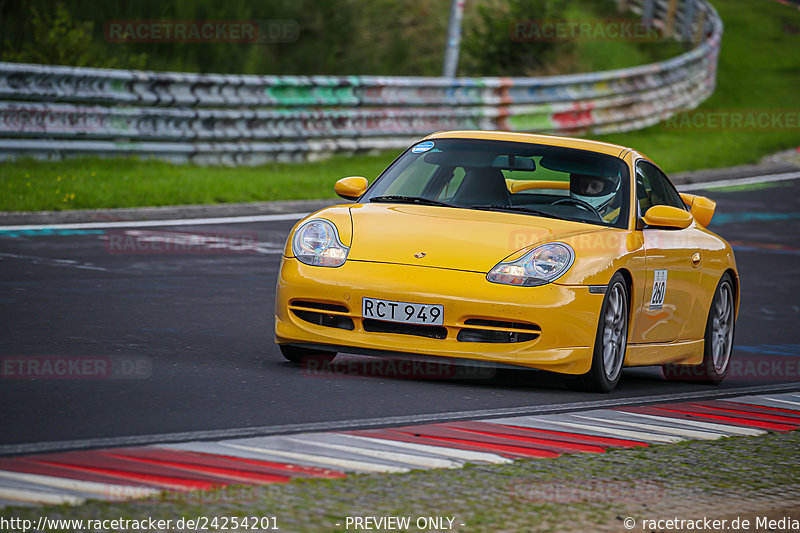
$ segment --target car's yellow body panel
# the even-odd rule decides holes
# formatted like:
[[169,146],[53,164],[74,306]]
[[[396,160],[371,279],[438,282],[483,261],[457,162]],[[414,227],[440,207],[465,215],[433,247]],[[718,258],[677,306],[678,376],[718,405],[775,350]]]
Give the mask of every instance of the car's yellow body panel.
[[[276,343],[326,347],[338,351],[354,349],[448,357],[496,362],[580,375],[590,370],[603,294],[602,289],[618,271],[623,273],[629,285],[630,309],[626,366],[672,363],[699,365],[703,359],[703,339],[712,298],[722,274],[729,271],[737,288],[739,283],[731,245],[693,220],[687,229],[643,228],[632,193],[628,229],[532,216],[528,214],[389,203],[346,204],[323,209],[298,223],[314,218],[326,219],[337,227],[342,244],[351,248],[346,263],[337,269],[305,265],[292,256],[291,234],[280,267],[275,308],[275,337]],[[363,297],[444,306],[445,339],[364,331],[361,310]],[[541,243],[566,242],[574,249],[576,260],[569,270],[554,282],[533,288],[489,283],[487,273],[501,261],[517,259]],[[427,139],[454,137],[515,141],[569,147],[611,155],[627,162],[634,191],[636,161],[645,157],[624,147],[587,140],[502,132],[448,132],[431,135]],[[542,333],[533,341],[509,343],[460,342],[456,337],[469,318],[535,324]],[[303,321],[289,308],[296,300],[344,306],[355,327],[351,330],[334,328]],[[655,269],[668,271],[664,304],[651,309]],[[692,196],[706,215],[713,206]]]

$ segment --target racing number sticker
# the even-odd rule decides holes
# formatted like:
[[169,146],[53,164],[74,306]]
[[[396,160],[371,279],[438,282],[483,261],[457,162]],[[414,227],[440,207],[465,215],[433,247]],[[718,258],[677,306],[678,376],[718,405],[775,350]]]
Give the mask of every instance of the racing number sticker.
[[661,310],[664,302],[667,280],[667,270],[654,270],[654,279],[652,295],[649,310]]

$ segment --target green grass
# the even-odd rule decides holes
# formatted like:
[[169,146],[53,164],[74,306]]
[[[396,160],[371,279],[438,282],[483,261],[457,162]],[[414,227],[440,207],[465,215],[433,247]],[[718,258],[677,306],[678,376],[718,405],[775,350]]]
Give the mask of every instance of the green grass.
[[740,130],[676,131],[659,124],[640,131],[602,136],[598,139],[632,147],[646,154],[657,162],[668,172],[722,167],[756,162],[765,155],[800,145],[800,128],[797,121],[800,107],[800,13],[797,9],[774,2],[754,3],[748,0],[712,0],[725,25],[717,76],[716,92],[701,106],[700,110],[713,111],[780,109],[795,114],[794,128],[783,131],[746,131]]
[[[339,156],[321,162],[298,164],[275,164],[252,168],[222,168],[175,165],[153,160],[121,159],[78,159],[59,162],[18,161],[0,165],[0,210],[7,211],[119,207],[328,198],[334,197],[332,184],[341,177],[360,174],[371,180],[394,158],[395,152],[375,155]],[[714,4],[725,23],[716,92],[700,109],[723,113],[733,110],[779,109],[800,113],[800,11],[776,2],[753,3],[748,0],[715,0]],[[632,147],[654,159],[669,173],[681,171],[753,163],[765,155],[800,145],[800,128],[782,131],[679,131],[658,125],[640,131],[601,136],[600,139]],[[643,63],[656,54],[651,48],[631,43],[607,43],[602,47],[593,43],[577,43],[580,60],[588,68],[609,68],[621,66],[632,57]]]
[[[669,59],[687,51],[683,44],[671,39],[655,40],[657,41],[612,39],[604,40],[579,40],[572,43],[572,52],[564,62],[573,66],[566,73],[575,73],[618,69],[632,67]],[[576,3],[566,10],[566,19],[571,20],[584,21],[593,19],[601,22],[607,19],[639,21],[639,16],[631,12],[619,13],[613,11],[609,12],[609,3],[602,0],[591,3],[584,0],[585,4]],[[554,74],[560,74],[560,71],[555,71]]]
[[161,161],[129,158],[120,159],[81,158],[55,162],[44,162],[27,159],[0,165],[0,211],[50,210],[218,203],[329,198],[334,197],[333,184],[341,177],[361,175],[373,180],[396,154],[383,153],[379,155],[363,155],[355,157],[337,156],[321,162],[299,164],[283,163],[252,167],[205,167],[190,165],[176,165]]

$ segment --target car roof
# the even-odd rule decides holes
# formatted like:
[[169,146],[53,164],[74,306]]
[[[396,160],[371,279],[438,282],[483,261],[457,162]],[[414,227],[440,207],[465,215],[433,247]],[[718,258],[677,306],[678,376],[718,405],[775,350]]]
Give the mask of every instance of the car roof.
[[562,136],[501,131],[466,130],[457,130],[455,131],[444,131],[431,134],[424,139],[458,138],[463,139],[478,139],[521,142],[580,149],[620,157],[627,151],[632,149],[611,143]]

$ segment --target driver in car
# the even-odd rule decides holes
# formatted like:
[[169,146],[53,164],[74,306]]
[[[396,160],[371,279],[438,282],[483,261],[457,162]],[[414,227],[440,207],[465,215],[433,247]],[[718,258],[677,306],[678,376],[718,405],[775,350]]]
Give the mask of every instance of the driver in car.
[[619,207],[618,205],[612,205],[614,201],[598,202],[598,198],[606,196],[615,192],[616,188],[615,180],[608,177],[573,173],[570,177],[570,191],[571,195],[579,197],[597,209],[599,214],[604,218],[612,216]]

